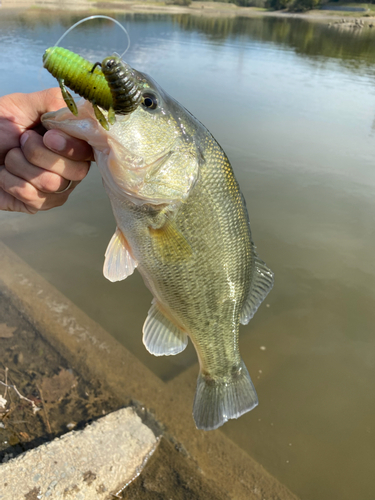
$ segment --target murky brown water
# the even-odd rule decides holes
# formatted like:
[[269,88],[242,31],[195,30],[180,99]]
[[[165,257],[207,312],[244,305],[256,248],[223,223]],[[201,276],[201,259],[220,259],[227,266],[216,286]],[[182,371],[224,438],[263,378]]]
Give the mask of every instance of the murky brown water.
[[[247,202],[254,238],[260,255],[276,273],[275,288],[249,325],[241,329],[241,351],[257,388],[260,404],[256,410],[225,425],[222,430],[304,500],[346,500],[375,498],[373,471],[375,462],[374,337],[375,311],[374,219],[375,155],[375,31],[368,29],[349,31],[294,19],[264,18],[211,19],[188,16],[137,15],[119,17],[129,31],[133,43],[126,59],[138,69],[149,73],[209,128],[229,155]],[[137,273],[121,283],[111,284],[102,277],[103,253],[116,226],[95,166],[64,207],[35,216],[0,213],[0,237],[26,261],[131,350],[160,377],[168,381],[196,360],[192,347],[179,356],[163,359],[150,356],[141,342],[141,329],[152,299]],[[41,68],[41,53],[81,16],[59,16],[39,13],[6,16],[0,11],[0,94],[42,89],[55,84]],[[121,33],[109,23],[86,27],[68,38],[64,45],[96,60],[126,45]]]

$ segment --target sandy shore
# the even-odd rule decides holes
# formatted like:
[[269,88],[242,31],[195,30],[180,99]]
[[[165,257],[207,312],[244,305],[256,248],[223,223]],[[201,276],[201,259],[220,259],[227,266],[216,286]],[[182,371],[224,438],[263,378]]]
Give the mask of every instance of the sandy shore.
[[375,17],[370,11],[366,12],[356,12],[317,10],[313,10],[303,13],[294,13],[283,11],[271,11],[264,9],[252,7],[240,7],[231,3],[202,1],[198,2],[194,1],[190,6],[186,7],[171,5],[166,5],[164,1],[141,1],[123,0],[105,1],[79,0],[75,2],[71,0],[0,0],[0,11],[4,12],[10,9],[27,9],[31,7],[36,8],[59,10],[102,12],[159,13],[181,14],[183,13],[202,16],[219,17],[252,17],[265,16],[289,18],[303,18],[308,20],[326,22],[331,19],[344,18],[349,20],[351,18],[362,18],[364,22],[372,22]]

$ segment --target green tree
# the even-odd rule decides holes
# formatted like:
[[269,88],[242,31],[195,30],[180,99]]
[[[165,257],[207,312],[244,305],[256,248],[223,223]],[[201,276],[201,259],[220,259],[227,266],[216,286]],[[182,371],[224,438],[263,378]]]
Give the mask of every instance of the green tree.
[[165,3],[167,5],[174,5],[185,6],[189,6],[192,2],[192,0],[166,0]]
[[316,9],[320,8],[321,2],[321,0],[295,0],[289,5],[288,9],[292,11],[296,11],[303,12],[309,10]]
[[291,2],[291,0],[269,0],[269,5],[268,3],[269,8],[276,10],[283,10],[289,8],[289,6]]

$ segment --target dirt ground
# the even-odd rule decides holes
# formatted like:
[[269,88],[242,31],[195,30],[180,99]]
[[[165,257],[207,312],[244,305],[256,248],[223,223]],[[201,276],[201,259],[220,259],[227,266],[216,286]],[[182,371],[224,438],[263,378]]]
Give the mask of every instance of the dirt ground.
[[113,396],[104,390],[99,380],[85,380],[76,370],[69,366],[65,359],[51,347],[15,307],[5,293],[0,290],[0,462],[4,462],[27,450],[73,429],[79,428],[96,418],[118,409],[122,405]]

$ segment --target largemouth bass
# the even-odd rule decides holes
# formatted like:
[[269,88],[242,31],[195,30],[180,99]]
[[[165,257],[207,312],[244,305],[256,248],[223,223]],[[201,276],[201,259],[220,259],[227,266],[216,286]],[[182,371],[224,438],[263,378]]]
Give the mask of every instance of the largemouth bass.
[[246,206],[228,158],[211,134],[202,124],[149,77],[111,56],[104,60],[100,66],[107,68],[116,64],[121,68],[121,75],[132,81],[132,91],[140,90],[142,97],[136,108],[126,115],[116,116],[116,122],[106,130],[98,123],[91,104],[85,100],[78,103],[76,117],[66,108],[44,115],[42,120],[47,129],[57,128],[71,135],[85,140],[93,147],[95,158],[103,179],[103,184],[110,199],[117,227],[105,253],[104,274],[111,281],[123,280],[137,268],[154,298],[143,328],[143,342],[148,351],[156,356],[177,354],[186,348],[189,336],[197,352],[200,368],[193,410],[194,419],[198,429],[210,430],[219,427],[229,419],[237,418],[258,404],[257,394],[239,351],[239,323],[247,324],[273,286],[273,273],[257,255],[252,239]]

